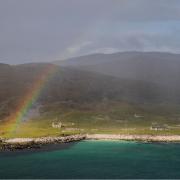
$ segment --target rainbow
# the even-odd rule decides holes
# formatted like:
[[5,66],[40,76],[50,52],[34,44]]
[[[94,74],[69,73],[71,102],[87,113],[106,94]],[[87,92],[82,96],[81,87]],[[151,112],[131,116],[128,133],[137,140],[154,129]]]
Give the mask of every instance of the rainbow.
[[11,127],[9,128],[10,132],[15,132],[15,131],[21,123],[29,110],[32,106],[38,99],[42,91],[45,87],[46,85],[54,75],[57,71],[57,66],[49,64],[45,66],[36,79],[35,83],[34,81],[31,87],[25,94],[22,98],[14,113],[10,116],[8,123]]

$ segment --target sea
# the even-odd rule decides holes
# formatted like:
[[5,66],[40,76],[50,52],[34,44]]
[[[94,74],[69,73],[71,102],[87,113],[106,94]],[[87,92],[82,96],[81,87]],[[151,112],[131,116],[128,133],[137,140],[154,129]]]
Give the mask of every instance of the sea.
[[23,150],[10,152],[0,152],[0,179],[73,179],[173,179],[180,178],[180,144],[176,143],[147,143],[128,141],[98,141],[83,141],[72,143],[57,144],[45,146],[40,149]]

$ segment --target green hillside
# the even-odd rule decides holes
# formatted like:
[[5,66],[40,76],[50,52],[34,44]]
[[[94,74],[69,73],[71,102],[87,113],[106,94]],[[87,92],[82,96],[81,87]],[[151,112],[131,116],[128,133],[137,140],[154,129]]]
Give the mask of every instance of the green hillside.
[[[36,63],[13,66],[0,64],[0,137],[28,137],[53,136],[80,133],[111,133],[134,134],[180,134],[179,124],[180,126],[180,107],[178,103],[174,104],[172,102],[168,104],[168,100],[165,93],[162,93],[161,88],[157,84],[143,81],[124,79],[106,75],[79,70],[73,68],[56,66],[58,67],[56,72],[43,89],[34,106],[38,106],[39,115],[36,117],[28,117],[20,123],[17,129],[11,134],[9,130],[8,118],[13,112],[29,89],[38,78],[42,71],[46,68],[52,65],[43,63]],[[160,131],[149,130],[153,124],[160,126],[167,126],[167,129]],[[62,126],[61,128],[56,128],[52,127],[52,122],[57,123],[61,122]]]

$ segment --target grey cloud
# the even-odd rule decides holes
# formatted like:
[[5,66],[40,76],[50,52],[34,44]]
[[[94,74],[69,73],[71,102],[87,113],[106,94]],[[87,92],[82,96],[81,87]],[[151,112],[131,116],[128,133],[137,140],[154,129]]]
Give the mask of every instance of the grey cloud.
[[[180,24],[180,0],[67,0],[0,0],[0,61],[6,63],[17,63],[37,61],[50,61],[56,59],[66,58],[99,51],[106,52],[112,52],[118,50],[122,51],[135,49],[140,50],[165,49],[173,52],[177,52],[179,47],[179,41],[180,37],[178,33],[179,29],[175,29],[172,24]],[[166,29],[161,29],[161,22],[167,25]],[[86,42],[91,42],[91,44],[82,46]],[[151,23],[157,23],[151,26]]]

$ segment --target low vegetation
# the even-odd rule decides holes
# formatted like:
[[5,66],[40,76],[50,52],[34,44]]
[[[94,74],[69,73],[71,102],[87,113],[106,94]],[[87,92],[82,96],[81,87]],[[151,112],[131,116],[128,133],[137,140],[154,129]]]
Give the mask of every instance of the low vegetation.
[[[163,105],[154,107],[149,105],[143,107],[132,104],[116,102],[110,102],[106,103],[93,104],[89,105],[76,106],[76,108],[60,106],[61,105],[48,105],[44,107],[42,111],[41,116],[27,121],[22,122],[14,132],[9,132],[7,124],[6,127],[3,121],[0,125],[0,136],[8,138],[13,137],[31,137],[54,136],[59,136],[75,134],[80,134],[78,133],[87,134],[85,133],[94,134],[99,133],[118,134],[140,134],[165,135],[180,134],[180,107],[165,106]],[[167,125],[168,129],[158,130],[151,130],[151,126],[156,123],[161,126]],[[62,127],[58,128],[53,128],[52,125],[53,122],[57,123],[58,122],[62,122]]]

